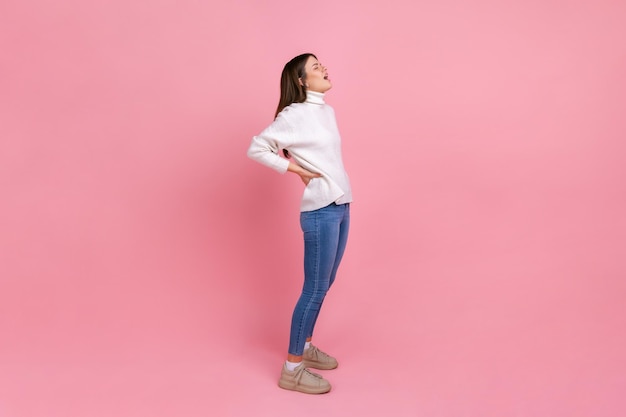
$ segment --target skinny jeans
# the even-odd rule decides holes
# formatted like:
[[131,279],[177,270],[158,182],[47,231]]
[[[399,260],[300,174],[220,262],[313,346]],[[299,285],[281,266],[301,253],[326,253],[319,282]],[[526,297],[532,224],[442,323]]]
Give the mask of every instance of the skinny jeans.
[[289,348],[288,352],[293,355],[298,356],[303,354],[306,338],[312,337],[315,324],[325,297],[335,278],[346,247],[350,222],[350,204],[333,204],[314,211],[301,212],[300,221],[304,239],[304,282],[302,292],[298,300],[293,313],[291,325]]

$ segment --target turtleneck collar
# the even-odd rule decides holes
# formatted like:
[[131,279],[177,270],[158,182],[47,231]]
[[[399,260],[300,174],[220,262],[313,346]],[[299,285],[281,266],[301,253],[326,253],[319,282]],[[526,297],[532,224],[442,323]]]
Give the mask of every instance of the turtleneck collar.
[[324,97],[324,93],[321,93],[313,91],[307,90],[307,96],[306,101],[307,103],[316,104],[320,105],[325,104]]

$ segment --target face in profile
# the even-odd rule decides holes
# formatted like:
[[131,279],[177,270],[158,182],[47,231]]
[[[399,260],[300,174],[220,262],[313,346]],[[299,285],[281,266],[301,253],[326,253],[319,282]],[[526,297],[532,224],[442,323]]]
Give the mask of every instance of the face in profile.
[[315,56],[309,56],[305,65],[305,72],[306,76],[305,85],[308,90],[323,93],[329,90],[332,86],[326,67],[321,64]]

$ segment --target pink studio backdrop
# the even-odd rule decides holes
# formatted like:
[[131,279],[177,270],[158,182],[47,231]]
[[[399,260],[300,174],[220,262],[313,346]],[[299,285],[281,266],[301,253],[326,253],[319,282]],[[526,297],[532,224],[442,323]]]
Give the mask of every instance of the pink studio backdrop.
[[[626,289],[626,148],[626,3],[618,1],[324,1],[305,3],[279,1],[6,1],[0,7],[0,183],[0,417],[112,416],[347,416],[351,415],[455,417],[621,416],[625,411]],[[340,357],[340,369],[326,373],[334,390],[321,398],[278,390],[276,383],[286,348],[290,315],[300,287],[302,247],[297,214],[302,185],[291,175],[281,176],[245,158],[250,138],[270,122],[277,102],[279,73],[288,58],[311,50],[328,66],[334,85],[326,100],[335,107],[344,142],[345,161],[353,181],[352,232],[345,261],[319,320],[316,344]]]

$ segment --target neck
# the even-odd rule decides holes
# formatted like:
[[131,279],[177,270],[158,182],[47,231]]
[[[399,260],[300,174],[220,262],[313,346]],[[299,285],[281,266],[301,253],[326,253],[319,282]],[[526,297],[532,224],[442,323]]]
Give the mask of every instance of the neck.
[[307,103],[318,104],[325,104],[324,99],[324,93],[317,92],[315,91],[307,90],[307,96],[306,101]]

